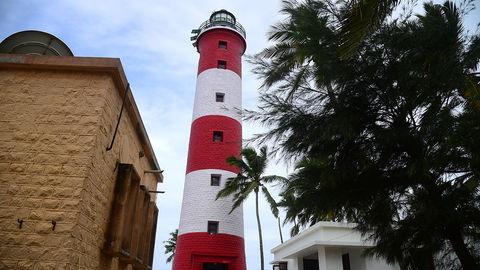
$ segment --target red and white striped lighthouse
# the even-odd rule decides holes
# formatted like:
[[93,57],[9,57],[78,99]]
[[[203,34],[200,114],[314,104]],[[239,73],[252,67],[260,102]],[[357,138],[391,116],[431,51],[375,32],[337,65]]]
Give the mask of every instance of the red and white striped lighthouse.
[[239,156],[242,141],[241,110],[242,102],[241,58],[246,48],[245,33],[243,28],[236,20],[233,14],[225,10],[213,12],[210,18],[197,29],[193,30],[192,40],[200,55],[193,114],[183,198],[176,252],[173,265],[174,270],[246,270],[243,231],[243,208],[239,207],[229,215],[233,203],[231,198],[215,199],[216,195],[225,185],[226,180],[238,174],[238,169],[225,163],[228,156]]

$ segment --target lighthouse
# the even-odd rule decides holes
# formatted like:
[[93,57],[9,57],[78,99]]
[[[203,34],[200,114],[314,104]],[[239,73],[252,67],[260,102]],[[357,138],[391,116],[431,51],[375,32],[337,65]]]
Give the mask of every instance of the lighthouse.
[[176,251],[173,266],[174,270],[246,270],[243,232],[243,207],[239,207],[229,214],[233,204],[231,197],[215,200],[217,194],[225,185],[228,178],[233,177],[239,172],[237,168],[226,163],[227,157],[240,155],[242,136],[241,116],[242,98],[241,58],[246,48],[246,33],[233,14],[225,10],[215,11],[198,29],[191,30],[194,35],[191,39],[199,54],[199,61],[187,163],[183,197]]

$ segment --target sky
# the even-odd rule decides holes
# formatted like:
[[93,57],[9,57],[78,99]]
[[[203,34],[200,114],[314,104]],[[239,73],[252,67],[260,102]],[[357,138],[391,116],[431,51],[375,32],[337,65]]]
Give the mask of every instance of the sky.
[[[191,30],[196,28],[216,10],[227,9],[234,14],[247,31],[247,47],[246,54],[255,54],[267,45],[266,34],[270,26],[280,19],[278,12],[281,5],[279,0],[246,1],[186,0],[177,1],[161,0],[112,1],[108,0],[48,0],[0,0],[0,41],[18,31],[33,29],[44,31],[53,34],[66,43],[76,56],[109,57],[120,58],[158,161],[164,172],[164,181],[157,189],[167,191],[156,198],[159,212],[154,262],[154,269],[171,269],[171,264],[166,265],[163,243],[178,226],[179,221],[195,87],[198,58],[198,54],[190,42]],[[258,236],[254,208],[253,196],[244,204],[245,236],[247,267],[252,270],[259,268]],[[273,259],[269,250],[280,243],[277,224],[266,204],[262,202],[260,209],[264,234],[265,259],[267,263]],[[250,71],[251,67],[243,60],[243,108],[255,109],[260,83]],[[267,169],[267,174],[287,175],[287,167],[273,162]],[[248,138],[261,129],[244,121],[243,126],[243,139]],[[284,227],[284,238],[288,235],[289,227]]]
[[[154,263],[154,269],[170,269],[172,265],[166,264],[163,243],[178,226],[179,221],[195,86],[198,58],[198,54],[190,42],[191,30],[198,27],[215,10],[226,9],[232,12],[247,31],[247,47],[246,54],[251,55],[258,52],[267,45],[266,33],[271,25],[281,19],[278,11],[282,5],[279,0],[244,1],[194,0],[171,1],[167,0],[62,0],[0,0],[0,41],[18,31],[33,29],[44,31],[53,34],[65,42],[76,56],[111,57],[120,58],[159,163],[164,171],[165,180],[157,189],[167,191],[156,198],[159,212]],[[254,202],[251,196],[244,205],[245,235],[247,266],[250,270],[259,269],[258,237],[254,209]],[[260,209],[263,229],[265,258],[267,263],[272,260],[271,249],[280,243],[276,221],[270,213],[269,207],[262,200]],[[258,96],[258,89],[261,83],[251,72],[251,67],[243,60],[243,104],[245,109],[255,109]],[[285,176],[293,169],[280,162],[272,161],[265,173]],[[243,138],[247,139],[255,133],[261,132],[262,128],[250,123],[243,122]],[[480,17],[478,9],[470,13],[470,18]],[[283,228],[284,238],[288,238],[289,226]],[[476,26],[471,19],[467,28],[475,30]]]

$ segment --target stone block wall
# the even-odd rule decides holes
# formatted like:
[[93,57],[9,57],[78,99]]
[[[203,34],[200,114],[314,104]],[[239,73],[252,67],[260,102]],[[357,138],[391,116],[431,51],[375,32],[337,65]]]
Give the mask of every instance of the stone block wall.
[[[112,150],[107,152],[106,148],[112,137],[121,105],[123,89],[118,89],[110,74],[94,72],[14,69],[0,69],[0,269],[116,269],[119,263],[105,256],[101,252],[113,197],[117,163],[131,163],[139,173],[152,168],[148,159],[139,155],[142,144],[129,114],[124,111],[115,143]],[[151,174],[140,173],[141,183],[152,190],[156,189],[156,178]]]

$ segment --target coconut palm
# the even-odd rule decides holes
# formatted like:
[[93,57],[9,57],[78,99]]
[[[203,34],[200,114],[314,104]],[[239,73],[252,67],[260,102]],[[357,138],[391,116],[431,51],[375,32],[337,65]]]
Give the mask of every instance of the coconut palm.
[[278,206],[284,208],[286,211],[284,222],[285,223],[290,222],[294,223],[290,231],[290,236],[293,237],[299,233],[300,229],[300,225],[301,224],[297,223],[298,215],[301,213],[301,209],[297,206],[298,202],[295,197],[294,192],[290,190],[288,190],[288,183],[287,183],[284,191],[280,194],[281,198],[282,199],[278,202]]
[[178,229],[174,230],[176,231],[170,233],[170,238],[166,241],[164,241],[165,253],[166,254],[170,254],[166,261],[167,263],[171,262],[174,258],[176,250],[176,246],[178,234]]
[[264,258],[262,232],[258,204],[260,191],[268,202],[275,217],[278,218],[278,211],[277,204],[265,185],[266,184],[285,180],[284,178],[276,175],[262,176],[267,166],[267,147],[263,146],[260,150],[259,155],[254,148],[246,148],[241,151],[241,158],[233,157],[227,158],[227,163],[240,169],[240,171],[236,177],[230,178],[227,181],[224,188],[220,190],[216,197],[217,199],[233,195],[233,205],[230,213],[242,204],[252,192],[255,194],[255,206],[257,225],[259,237],[259,243],[261,270],[264,270]]

